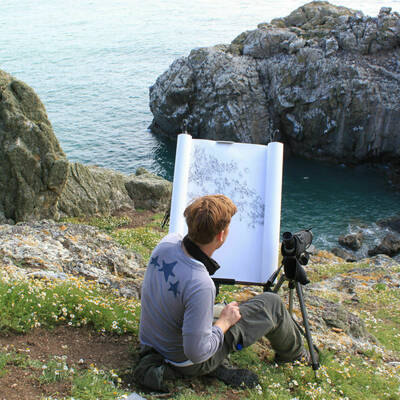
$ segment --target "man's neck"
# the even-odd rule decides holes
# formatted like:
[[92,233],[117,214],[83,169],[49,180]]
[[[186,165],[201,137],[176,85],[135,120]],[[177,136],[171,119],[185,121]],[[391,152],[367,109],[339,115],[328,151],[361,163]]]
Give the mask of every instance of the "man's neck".
[[203,245],[196,243],[199,247],[207,256],[211,258],[213,254],[216,249],[215,250],[215,245],[212,243],[208,243],[210,244]]
[[[211,258],[215,250],[215,246],[211,243],[204,245],[205,244],[200,244],[196,242],[194,242],[207,256]],[[182,242],[182,247],[186,255],[187,255],[190,257],[192,257],[189,253],[185,247],[183,243]]]

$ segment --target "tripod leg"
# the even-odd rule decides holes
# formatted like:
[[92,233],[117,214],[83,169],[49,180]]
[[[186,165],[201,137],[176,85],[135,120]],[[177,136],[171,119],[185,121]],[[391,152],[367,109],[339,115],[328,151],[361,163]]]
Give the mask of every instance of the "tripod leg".
[[290,280],[288,285],[289,289],[289,312],[292,317],[293,317],[293,313],[294,295],[294,291],[295,285],[293,280]]
[[272,292],[275,293],[277,293],[282,285],[283,283],[286,279],[284,274],[282,274],[279,279]]
[[303,295],[302,288],[300,283],[296,281],[295,283],[296,285],[296,289],[300,305],[302,315],[306,333],[306,337],[311,357],[313,370],[316,371],[319,369],[319,363],[316,356],[315,351],[314,345],[312,340],[310,328],[308,318],[307,312],[304,301]]

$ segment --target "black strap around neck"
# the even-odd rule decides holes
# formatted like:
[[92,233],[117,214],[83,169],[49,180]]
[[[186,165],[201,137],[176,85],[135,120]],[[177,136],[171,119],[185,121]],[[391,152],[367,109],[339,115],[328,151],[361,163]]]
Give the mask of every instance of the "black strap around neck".
[[213,275],[220,267],[218,263],[213,259],[207,256],[200,248],[197,244],[196,244],[186,235],[183,239],[183,243],[188,253],[195,259],[203,263],[208,271],[209,275]]

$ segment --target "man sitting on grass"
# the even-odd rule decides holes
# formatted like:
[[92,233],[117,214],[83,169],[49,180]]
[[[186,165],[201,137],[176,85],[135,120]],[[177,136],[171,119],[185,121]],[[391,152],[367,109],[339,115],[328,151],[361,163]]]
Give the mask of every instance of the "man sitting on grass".
[[162,380],[176,374],[187,377],[206,375],[214,376],[233,386],[242,386],[253,387],[259,382],[257,375],[247,370],[226,367],[224,362],[230,353],[250,345],[264,336],[268,338],[276,354],[274,359],[278,362],[289,362],[298,360],[307,355],[302,342],[301,334],[278,295],[271,293],[262,293],[243,303],[232,302],[224,307],[218,319],[213,324],[213,310],[216,293],[216,288],[210,276],[214,273],[219,266],[212,258],[214,251],[223,245],[229,232],[229,225],[232,217],[237,210],[233,202],[224,195],[212,195],[198,198],[187,207],[184,214],[188,228],[188,235],[183,238],[177,234],[169,234],[159,243],[152,253],[142,286],[140,332],[140,341],[142,345],[142,357],[136,372],[140,382],[146,386],[154,388],[162,388]]

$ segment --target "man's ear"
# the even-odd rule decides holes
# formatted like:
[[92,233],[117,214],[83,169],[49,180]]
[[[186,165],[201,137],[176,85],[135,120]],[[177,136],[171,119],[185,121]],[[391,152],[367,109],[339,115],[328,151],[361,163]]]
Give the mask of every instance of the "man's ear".
[[223,230],[217,234],[217,238],[218,242],[223,242],[225,237],[225,231]]

